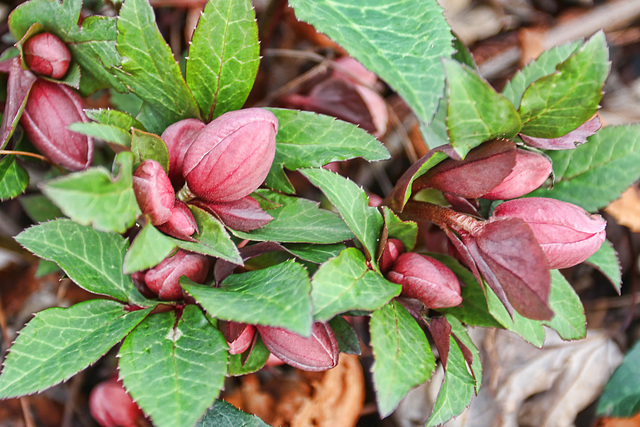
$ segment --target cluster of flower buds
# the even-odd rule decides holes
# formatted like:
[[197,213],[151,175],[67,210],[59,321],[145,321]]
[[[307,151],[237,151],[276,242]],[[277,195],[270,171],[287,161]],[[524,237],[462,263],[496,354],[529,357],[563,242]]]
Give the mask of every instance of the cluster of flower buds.
[[[152,160],[145,160],[134,172],[134,191],[141,209],[160,230],[177,238],[187,240],[198,228],[186,203],[200,207],[215,215],[228,227],[243,231],[259,228],[273,219],[261,209],[257,201],[249,195],[262,184],[268,174],[275,155],[278,120],[270,111],[257,108],[250,108],[226,113],[206,125],[195,119],[186,119],[172,125],[161,135],[168,148],[170,160],[168,174],[164,171],[160,164]],[[175,188],[179,188],[176,201]]]
[[[75,122],[87,122],[82,98],[65,84],[43,79],[61,79],[68,71],[71,55],[65,44],[53,34],[41,33],[26,40],[22,47],[23,58],[14,58],[10,60],[7,102],[3,119],[3,141],[10,136],[8,123],[18,119],[20,109],[14,107],[22,105],[26,98],[26,104],[20,120],[27,136],[36,148],[53,163],[73,171],[79,171],[87,168],[93,163],[93,139],[84,135],[76,133],[68,129],[69,125]],[[23,70],[21,64],[23,59],[29,70]]]
[[293,94],[281,99],[285,106],[330,115],[360,126],[377,137],[381,136],[386,132],[388,119],[388,111],[384,100],[373,88],[377,82],[377,76],[368,70],[354,58],[348,57],[336,59],[334,70],[331,75],[313,87],[307,95]]
[[92,416],[101,427],[133,427],[139,425],[144,416],[141,410],[132,399],[120,382],[114,378],[101,382],[92,389],[89,400],[89,405]]

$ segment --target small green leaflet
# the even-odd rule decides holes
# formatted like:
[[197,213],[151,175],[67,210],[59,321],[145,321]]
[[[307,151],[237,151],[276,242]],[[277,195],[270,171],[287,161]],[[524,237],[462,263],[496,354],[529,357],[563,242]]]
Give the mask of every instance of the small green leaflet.
[[186,80],[198,104],[202,117],[208,122],[226,112],[240,109],[246,100],[256,78],[259,62],[259,53],[258,30],[251,0],[218,0],[207,3],[194,32],[189,50],[189,55],[186,65]]
[[604,274],[611,282],[618,293],[620,293],[622,283],[621,270],[621,266],[616,252],[611,242],[607,240],[605,240],[597,252],[585,261],[585,262],[594,266]]
[[184,278],[180,282],[182,286],[211,316],[222,319],[251,324],[282,327],[303,336],[310,336],[312,323],[311,285],[305,267],[290,260],[264,269],[231,275],[224,280],[219,287],[202,286]]
[[134,224],[137,216],[141,213],[132,188],[132,165],[133,157],[130,152],[122,152],[116,156],[116,165],[119,169],[115,178],[104,167],[93,167],[81,172],[74,173],[48,181],[42,187],[42,192],[59,207],[63,213],[78,223],[85,225],[93,225],[96,229],[123,233]]
[[200,309],[195,305],[186,305],[177,323],[174,312],[159,313],[148,317],[126,338],[119,352],[119,374],[127,391],[150,418],[155,426],[193,426],[218,396],[223,386],[227,368],[227,344],[221,332],[208,321]]
[[0,160],[0,200],[4,200],[11,199],[23,193],[29,182],[29,176],[26,170],[16,162],[16,156],[12,155],[7,155]]
[[415,245],[418,233],[418,228],[417,223],[410,221],[403,221],[390,209],[386,206],[383,206],[383,212],[385,227],[387,228],[388,238],[395,238],[401,241],[404,245],[406,251],[411,251]]
[[346,321],[340,314],[329,321],[329,325],[334,334],[339,347],[341,353],[361,355],[361,348],[359,338],[356,332],[349,322]]
[[555,314],[553,318],[549,321],[544,321],[543,324],[556,330],[563,340],[572,340],[581,339],[586,336],[586,318],[583,306],[578,296],[571,285],[558,270],[551,270],[551,276],[552,280],[550,297],[549,298],[549,306]]
[[382,308],[372,313],[370,323],[371,343],[375,360],[373,367],[373,378],[380,417],[386,417],[396,408],[402,398],[414,387],[426,382],[430,377],[435,366],[435,359],[425,335],[421,328],[409,313],[401,304],[394,300]]
[[96,361],[121,340],[149,313],[152,309],[129,311],[118,302],[101,299],[86,301],[67,308],[51,308],[40,312],[21,330],[4,363],[4,368],[0,377],[0,399],[30,394],[44,390],[69,378]]
[[361,251],[355,248],[347,248],[339,256],[328,261],[320,266],[312,279],[312,291],[311,296],[313,303],[315,321],[326,321],[338,314],[351,310],[374,310],[383,306],[392,298],[398,295],[402,286],[391,283],[374,271],[369,269],[365,258]]
[[596,34],[571,56],[565,61],[559,64],[555,73],[539,79],[531,84],[524,93],[519,110],[523,123],[522,133],[529,136],[541,138],[555,138],[563,136],[587,121],[597,110],[605,80],[609,72],[610,65],[604,32],[600,31]]
[[625,357],[622,363],[613,374],[605,387],[597,407],[597,414],[601,416],[622,417],[630,417],[636,414],[640,411],[640,392],[637,385],[640,384],[640,342],[637,342]]
[[399,93],[414,111],[421,122],[429,122],[435,112],[444,87],[444,74],[440,58],[451,56],[455,52],[452,45],[453,35],[436,0],[399,0],[392,3],[366,0],[351,0],[347,2],[338,2],[327,0],[290,0],[298,19],[311,23],[317,30],[325,33],[369,69],[377,74]]
[[114,126],[130,133],[131,127],[144,131],[146,130],[143,125],[131,115],[125,112],[120,111],[107,108],[107,109],[99,108],[101,109],[86,109],[84,110],[88,118],[102,124]]
[[315,263],[321,264],[339,255],[341,251],[345,249],[345,245],[342,243],[323,245],[300,243],[292,243],[284,245],[286,250],[301,259]]
[[217,400],[211,409],[209,409],[205,415],[196,425],[196,427],[268,427],[270,426],[255,415],[243,412],[224,400]]
[[51,201],[41,194],[24,195],[18,199],[28,216],[35,222],[43,222],[60,217],[65,216],[58,207],[54,205]]
[[366,257],[370,260],[375,257],[378,246],[383,224],[383,217],[377,209],[368,205],[368,198],[364,190],[352,181],[322,168],[306,169],[300,172],[320,189],[335,207],[351,230],[364,247]]
[[138,167],[140,163],[146,160],[153,160],[158,162],[163,168],[166,173],[169,169],[169,154],[167,146],[159,136],[136,129],[132,127],[131,134],[131,151],[134,156],[134,169]]
[[116,144],[116,148],[121,150],[123,146],[127,148],[131,146],[131,134],[128,132],[118,127],[94,122],[75,122],[70,125],[69,129],[78,133],[100,139],[108,143]]
[[[226,372],[231,376],[239,376],[258,371],[264,367],[271,353],[266,347],[258,335],[256,338],[255,344],[251,347],[243,354],[229,355],[228,371]],[[250,352],[247,357],[246,352]]]
[[123,259],[129,243],[118,233],[98,231],[88,226],[84,226],[67,219],[57,219],[27,229],[15,237],[18,242],[39,257],[56,262],[76,284],[90,292],[103,295],[107,295],[124,302],[130,301],[142,307],[154,305],[153,301],[146,300],[135,287],[131,280],[130,276],[123,274]]
[[124,258],[123,273],[129,274],[156,266],[166,258],[176,249],[176,245],[152,225],[149,222],[136,236],[131,245]]
[[579,146],[574,150],[563,150],[547,152],[553,164],[555,183],[552,189],[542,188],[526,195],[532,197],[546,197],[558,199],[578,205],[590,212],[606,207],[609,203],[618,198],[640,175],[640,125],[626,125],[622,126],[611,126],[603,128],[589,138],[585,144]]

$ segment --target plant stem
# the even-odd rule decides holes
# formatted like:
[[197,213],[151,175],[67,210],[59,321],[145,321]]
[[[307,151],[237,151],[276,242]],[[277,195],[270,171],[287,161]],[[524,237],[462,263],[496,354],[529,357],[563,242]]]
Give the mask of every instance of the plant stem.
[[456,230],[463,230],[472,235],[481,222],[470,216],[459,213],[451,209],[425,202],[409,201],[406,205],[402,213],[403,218],[414,220],[424,220],[432,222],[442,228],[450,228]]

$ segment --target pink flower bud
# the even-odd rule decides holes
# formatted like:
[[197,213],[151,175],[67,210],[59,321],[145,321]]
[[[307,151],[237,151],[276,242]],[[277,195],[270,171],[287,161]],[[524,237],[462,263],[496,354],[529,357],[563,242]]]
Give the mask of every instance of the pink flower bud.
[[404,244],[400,240],[393,238],[387,239],[387,241],[382,253],[379,263],[380,268],[383,273],[388,272],[393,266],[396,260],[405,250]]
[[491,200],[500,200],[518,198],[536,189],[543,184],[552,172],[552,164],[546,157],[540,154],[521,149],[516,149],[516,158],[515,165],[510,174],[499,185],[489,192],[480,197]]
[[145,282],[148,288],[153,292],[161,299],[166,300],[175,300],[182,298],[182,291],[179,281],[180,277],[185,276],[197,283],[203,283],[207,276],[209,268],[209,262],[207,257],[203,255],[186,251],[179,249],[175,255],[164,260],[154,268],[148,270],[145,276]]
[[229,203],[214,203],[203,201],[196,199],[190,203],[201,208],[216,216],[228,227],[232,229],[246,232],[260,228],[274,219],[262,209],[257,201],[250,196],[247,196],[243,198]]
[[30,38],[24,43],[23,48],[24,60],[32,72],[55,79],[60,79],[66,74],[71,60],[71,55],[66,45],[57,37],[50,33],[40,33]]
[[92,416],[101,427],[133,427],[138,425],[139,419],[144,415],[140,409],[132,399],[122,385],[116,379],[111,379],[102,382],[95,386],[91,392],[89,400],[89,405]]
[[158,229],[164,233],[179,239],[189,241],[195,241],[190,236],[198,232],[198,226],[192,213],[188,207],[184,202],[175,199],[175,203],[171,211],[171,215],[168,221],[157,226]]
[[133,187],[136,198],[142,212],[149,216],[153,225],[159,225],[169,221],[172,215],[172,211],[175,201],[175,193],[170,181],[159,162],[149,159],[142,162],[135,171],[133,175]]
[[494,140],[485,143],[469,152],[464,160],[446,159],[417,179],[413,185],[414,191],[424,188],[434,188],[441,191],[451,193],[461,197],[474,199],[481,197],[502,183],[511,172],[515,165],[516,159],[515,143],[504,140]]
[[79,171],[88,168],[93,161],[93,139],[81,134],[70,131],[67,127],[73,122],[89,122],[83,110],[84,108],[83,102],[79,95],[67,86],[38,79],[33,85],[21,119],[26,135],[38,150],[51,161],[71,171]]
[[229,346],[229,354],[240,354],[246,351],[251,345],[254,340],[256,330],[255,326],[231,321],[228,322],[220,321],[221,325],[220,326],[222,332]]
[[507,201],[497,206],[493,214],[493,218],[520,218],[531,228],[536,239],[539,243],[552,269],[567,268],[582,262],[598,251],[606,236],[606,222],[601,216],[589,214],[582,208],[567,202],[546,198],[525,198]]
[[326,323],[317,322],[313,324],[311,336],[306,338],[282,328],[263,326],[258,325],[257,328],[266,347],[278,358],[290,365],[299,369],[309,371],[323,371],[335,367],[338,362],[339,352],[338,345],[332,330]]
[[168,148],[170,165],[168,173],[169,177],[177,189],[184,185],[183,168],[183,163],[186,151],[191,146],[199,132],[206,126],[202,121],[195,119],[184,119],[166,128],[161,137]]
[[278,120],[272,112],[258,108],[250,108],[226,113],[212,121],[200,132],[186,152],[183,164],[183,172],[188,188],[197,198],[211,202],[232,202],[243,198],[258,188],[264,181],[271,167],[275,154]]
[[460,304],[462,300],[460,293],[460,285],[454,273],[442,263],[430,257],[415,253],[409,252],[400,255],[396,261],[392,270],[387,275],[388,279],[393,282],[402,285],[402,291],[401,296],[418,299],[429,308],[437,308],[452,307]]

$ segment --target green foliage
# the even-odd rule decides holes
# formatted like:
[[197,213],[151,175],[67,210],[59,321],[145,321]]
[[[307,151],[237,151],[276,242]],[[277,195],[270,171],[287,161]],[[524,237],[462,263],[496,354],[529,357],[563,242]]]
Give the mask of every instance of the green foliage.
[[255,415],[245,413],[236,408],[232,405],[222,400],[217,400],[211,409],[209,409],[203,418],[197,423],[197,427],[268,427],[268,424],[267,424]]
[[124,258],[123,271],[125,274],[129,274],[156,266],[166,258],[176,249],[176,245],[163,234],[149,223],[138,233],[126,254]]
[[561,338],[565,340],[583,339],[586,335],[586,318],[583,306],[578,296],[571,285],[558,270],[552,270],[551,273],[552,282],[551,287],[551,293],[549,299],[549,305],[554,313],[554,317],[549,321],[545,321],[544,324],[556,330]]
[[12,199],[24,192],[29,182],[29,176],[26,170],[16,162],[16,156],[10,155],[0,160],[0,200]]
[[638,387],[640,383],[640,342],[637,342],[625,357],[622,363],[613,374],[606,386],[598,403],[597,410],[597,414],[601,416],[624,417],[630,417],[640,412],[640,391]]
[[585,262],[594,266],[604,274],[611,282],[618,293],[620,293],[622,282],[622,276],[620,263],[616,252],[611,242],[607,240],[605,240],[597,252],[586,260]]
[[137,168],[139,164],[146,160],[155,160],[162,166],[165,172],[168,172],[169,168],[169,155],[167,147],[163,140],[159,136],[133,128],[131,131],[131,151],[134,157],[133,169]]
[[339,345],[339,349],[341,353],[361,355],[361,349],[359,339],[357,334],[353,327],[341,316],[337,316],[329,321],[329,325],[333,332]]
[[264,367],[271,353],[264,344],[261,339],[257,338],[255,344],[251,347],[243,354],[229,355],[228,375],[235,376],[243,375],[257,371]]

